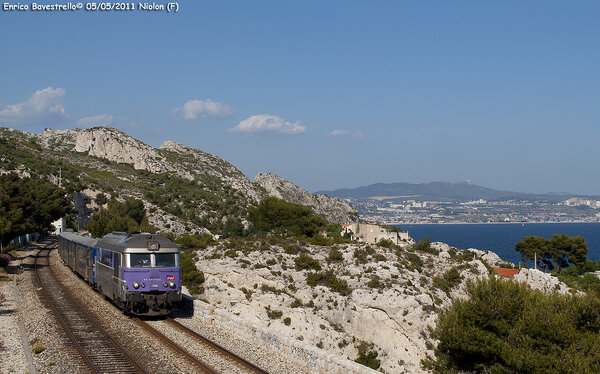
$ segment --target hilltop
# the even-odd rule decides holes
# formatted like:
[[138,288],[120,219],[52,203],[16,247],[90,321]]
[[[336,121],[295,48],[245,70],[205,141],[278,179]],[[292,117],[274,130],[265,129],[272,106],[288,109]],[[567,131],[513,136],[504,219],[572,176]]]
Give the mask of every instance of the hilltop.
[[46,129],[41,135],[0,127],[0,173],[15,172],[21,176],[42,178],[56,184],[61,184],[74,198],[80,224],[85,224],[90,212],[104,203],[104,199],[132,197],[143,201],[151,224],[161,231],[179,235],[184,232],[196,233],[207,232],[219,234],[227,220],[236,220],[247,226],[246,216],[248,207],[255,205],[267,196],[276,196],[292,202],[313,206],[314,210],[329,220],[340,223],[357,219],[357,212],[348,204],[340,200],[315,195],[272,174],[254,183],[232,164],[217,156],[169,140],[164,142],[160,148],[154,148],[116,129],[108,127],[96,127],[88,129],[58,130]]

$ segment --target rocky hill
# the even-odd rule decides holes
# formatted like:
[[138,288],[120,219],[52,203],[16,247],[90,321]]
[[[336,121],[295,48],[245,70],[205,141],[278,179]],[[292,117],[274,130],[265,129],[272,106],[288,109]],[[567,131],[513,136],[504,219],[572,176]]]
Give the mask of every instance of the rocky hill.
[[[346,203],[336,199],[318,197],[284,180],[279,180],[276,188],[267,188],[269,183],[261,184],[252,182],[237,168],[221,158],[172,141],[165,141],[160,148],[154,148],[114,128],[98,127],[89,129],[59,130],[46,129],[42,134],[34,134],[0,127],[0,172],[16,172],[23,176],[39,176],[54,183],[61,183],[70,193],[81,192],[88,197],[88,208],[97,207],[93,200],[101,193],[111,198],[133,197],[143,200],[148,212],[150,222],[160,230],[180,234],[184,232],[208,232],[219,233],[227,219],[234,219],[246,224],[245,217],[248,208],[271,194],[285,199],[300,196],[304,198],[292,200],[301,203],[310,202],[319,214],[344,222],[356,217],[356,212]],[[284,188],[291,188],[294,192],[287,192]]]
[[341,223],[358,221],[358,216],[357,211],[348,204],[339,199],[324,195],[313,194],[272,173],[260,173],[254,178],[254,183],[263,188],[271,196],[295,203],[309,206],[313,206],[314,212],[325,217],[328,221]]
[[[430,327],[434,327],[440,310],[457,298],[465,298],[466,281],[491,277],[490,267],[504,264],[502,260],[492,252],[472,249],[464,250],[453,248],[443,243],[433,243],[428,251],[413,251],[409,243],[403,243],[401,247],[390,248],[361,244],[342,244],[326,247],[295,243],[228,241],[198,251],[198,266],[206,276],[202,299],[213,306],[265,328],[278,336],[295,339],[337,355],[353,360],[360,358],[360,347],[367,347],[367,352],[374,352],[381,365],[378,370],[385,373],[422,373],[421,360],[433,355],[436,342],[430,335]],[[533,288],[565,293],[570,290],[553,276],[534,270],[525,270],[515,279],[528,283]]]

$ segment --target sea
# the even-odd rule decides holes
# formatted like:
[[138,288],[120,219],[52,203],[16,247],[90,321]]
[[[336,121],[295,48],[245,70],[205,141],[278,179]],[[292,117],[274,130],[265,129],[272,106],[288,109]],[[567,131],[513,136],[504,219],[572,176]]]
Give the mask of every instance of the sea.
[[499,255],[502,259],[517,264],[521,261],[521,255],[515,249],[515,244],[522,240],[526,236],[536,236],[551,238],[553,234],[565,234],[571,236],[581,236],[585,238],[589,249],[588,258],[595,261],[600,261],[600,223],[517,223],[513,224],[426,224],[398,225],[400,229],[407,231],[412,238],[417,241],[427,237],[433,242],[443,242],[460,249],[473,248],[492,251]]

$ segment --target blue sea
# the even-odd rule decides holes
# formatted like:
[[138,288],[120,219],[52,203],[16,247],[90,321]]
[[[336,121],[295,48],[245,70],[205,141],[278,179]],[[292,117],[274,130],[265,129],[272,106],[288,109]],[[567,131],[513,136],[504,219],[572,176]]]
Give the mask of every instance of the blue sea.
[[526,236],[538,236],[549,238],[554,234],[565,234],[571,236],[581,236],[585,238],[589,249],[588,258],[595,261],[600,260],[600,223],[526,223],[524,224],[425,224],[403,225],[398,226],[403,230],[408,231],[409,235],[417,241],[427,237],[432,241],[443,242],[455,247],[463,249],[473,248],[492,251],[496,253],[503,259],[518,264],[521,260],[520,254],[514,250],[516,244]]

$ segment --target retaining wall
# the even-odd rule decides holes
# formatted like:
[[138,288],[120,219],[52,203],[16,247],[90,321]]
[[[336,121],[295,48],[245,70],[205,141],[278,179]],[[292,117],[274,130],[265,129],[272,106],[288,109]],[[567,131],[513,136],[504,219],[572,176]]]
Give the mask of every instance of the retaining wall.
[[183,295],[189,302],[193,302],[193,316],[205,324],[214,326],[231,334],[251,344],[258,346],[285,357],[290,361],[309,368],[311,373],[344,374],[372,374],[378,372],[367,367],[328,352],[317,347],[287,336],[277,335],[265,327],[260,326],[243,319],[238,316],[199,300]]

